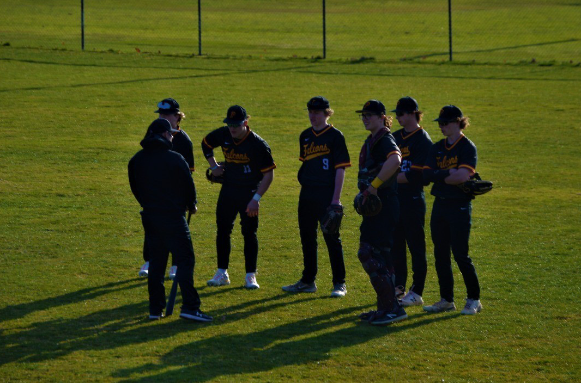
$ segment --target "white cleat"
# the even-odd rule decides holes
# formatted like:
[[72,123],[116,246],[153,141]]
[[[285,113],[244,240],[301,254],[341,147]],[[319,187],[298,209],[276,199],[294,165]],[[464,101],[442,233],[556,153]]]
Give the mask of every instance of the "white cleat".
[[422,297],[411,290],[401,299],[401,305],[405,307],[414,306],[419,306],[424,304]]
[[230,283],[229,275],[228,275],[227,271],[222,271],[218,270],[215,274],[213,278],[207,281],[207,285],[210,286],[220,286],[229,285]]
[[461,314],[468,315],[474,315],[478,313],[482,310],[482,306],[480,300],[466,299],[466,304],[462,311],[461,310]]
[[244,288],[245,287],[247,289],[257,289],[260,287],[258,283],[257,282],[255,273],[247,273],[246,275]]
[[149,262],[146,262],[141,268],[138,274],[140,278],[141,277],[148,277]]

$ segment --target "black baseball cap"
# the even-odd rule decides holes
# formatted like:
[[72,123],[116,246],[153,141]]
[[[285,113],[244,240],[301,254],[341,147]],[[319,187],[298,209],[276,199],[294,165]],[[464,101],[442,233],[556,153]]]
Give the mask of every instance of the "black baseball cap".
[[247,112],[246,111],[243,107],[238,105],[234,105],[229,108],[227,112],[227,117],[222,121],[227,124],[240,124],[248,118]]
[[386,114],[386,109],[384,105],[381,101],[372,99],[366,102],[363,107],[362,110],[357,110],[356,113],[361,113],[365,112],[377,114],[381,115],[382,114]]
[[175,99],[171,98],[167,98],[157,103],[158,110],[155,111],[155,113],[166,114],[166,115],[175,114],[181,111],[179,109],[179,104]]
[[442,122],[450,122],[457,121],[458,119],[463,117],[463,114],[461,110],[457,107],[453,105],[448,105],[443,107],[440,111],[439,117],[433,121]]
[[310,110],[325,110],[330,108],[330,104],[328,100],[325,97],[321,96],[315,96],[309,100],[307,104],[307,108]]
[[402,113],[411,113],[415,112],[419,110],[419,107],[417,101],[413,98],[409,96],[405,96],[407,97],[400,98],[397,103],[396,108],[397,109],[391,110],[391,112]]
[[178,130],[173,129],[170,122],[166,119],[162,118],[158,118],[151,123],[148,129],[148,132],[151,133],[156,134],[160,134],[166,132],[178,132]]

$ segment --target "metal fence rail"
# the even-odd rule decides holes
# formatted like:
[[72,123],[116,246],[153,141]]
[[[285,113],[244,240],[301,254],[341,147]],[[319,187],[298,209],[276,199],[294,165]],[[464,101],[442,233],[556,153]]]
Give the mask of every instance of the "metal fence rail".
[[406,1],[376,0],[220,0],[166,0],[159,2],[148,0],[21,0],[17,2],[1,1],[0,45],[124,52],[134,51],[174,54],[233,56],[351,58],[374,58],[380,60],[409,60],[487,62],[556,61],[581,62],[581,3],[577,0],[509,1],[489,0],[485,2],[473,0],[410,0]]

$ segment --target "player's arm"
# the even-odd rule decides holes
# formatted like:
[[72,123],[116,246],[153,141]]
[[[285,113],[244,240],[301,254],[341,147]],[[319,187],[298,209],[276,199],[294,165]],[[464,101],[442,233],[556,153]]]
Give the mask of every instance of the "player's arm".
[[450,169],[449,171],[450,175],[449,176],[445,178],[444,182],[447,184],[454,185],[460,184],[469,180],[471,175],[475,173],[471,172],[468,168],[459,168],[457,169]]
[[334,191],[333,198],[331,204],[334,205],[341,205],[340,200],[344,183],[345,173],[345,168],[337,168],[336,171],[335,178]]
[[212,174],[215,176],[219,176],[223,174],[224,170],[223,167],[219,166],[214,156],[213,148],[214,148],[222,145],[222,141],[220,138],[220,130],[218,129],[208,134],[202,141],[201,145],[203,154],[212,170]]
[[405,184],[409,183],[409,182],[407,178],[405,173],[402,172],[397,175],[397,182],[400,184]]
[[258,216],[260,204],[259,202],[262,196],[266,193],[270,186],[273,180],[274,176],[274,169],[271,169],[264,173],[263,172],[263,177],[255,194],[248,204],[247,207],[246,212],[249,217],[253,217]]
[[452,185],[457,185],[467,181],[471,178],[470,177],[476,173],[476,167],[477,157],[476,148],[472,145],[465,145],[461,151],[459,158],[459,164],[457,169],[451,169],[449,176],[445,178],[444,183]]
[[377,195],[377,189],[381,184],[389,179],[396,173],[400,166],[401,162],[401,155],[399,151],[394,151],[389,153],[387,159],[384,163],[381,169],[376,177],[371,183],[367,190],[369,193]]

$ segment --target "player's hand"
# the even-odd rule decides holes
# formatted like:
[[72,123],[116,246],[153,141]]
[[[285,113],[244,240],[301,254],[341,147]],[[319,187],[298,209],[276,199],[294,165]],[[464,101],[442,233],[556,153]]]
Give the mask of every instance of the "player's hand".
[[249,217],[254,217],[258,216],[259,212],[259,202],[253,199],[248,203],[247,207],[246,212]]
[[449,174],[451,175],[457,172],[459,170],[455,168],[451,168],[453,169],[449,169]]
[[222,175],[224,172],[224,167],[220,166],[219,165],[216,169],[212,170],[212,174],[217,177]]
[[188,210],[191,215],[192,213],[192,215],[196,214],[197,210],[198,210],[196,205],[192,205],[194,206]]
[[377,189],[371,185],[369,185],[369,187],[365,190],[369,193],[377,196]]

